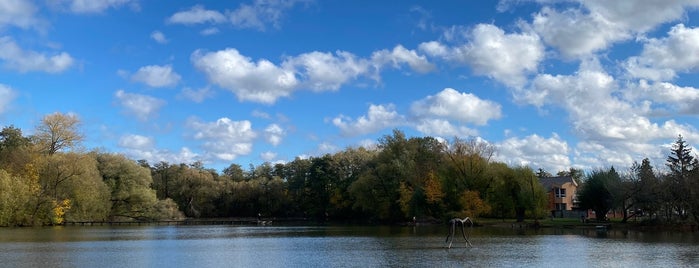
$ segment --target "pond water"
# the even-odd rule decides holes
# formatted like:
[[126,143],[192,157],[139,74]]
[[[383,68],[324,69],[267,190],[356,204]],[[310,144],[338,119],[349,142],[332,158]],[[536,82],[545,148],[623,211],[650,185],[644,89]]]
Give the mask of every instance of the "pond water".
[[455,239],[452,248],[447,249],[445,242],[447,226],[390,227],[366,226],[140,226],[136,227],[64,227],[42,228],[0,228],[0,266],[5,267],[387,267],[588,267],[687,267],[699,265],[699,235],[692,233],[641,232],[614,230],[602,232],[592,229],[555,229],[527,230],[477,227],[467,230],[472,246],[468,247],[462,236]]

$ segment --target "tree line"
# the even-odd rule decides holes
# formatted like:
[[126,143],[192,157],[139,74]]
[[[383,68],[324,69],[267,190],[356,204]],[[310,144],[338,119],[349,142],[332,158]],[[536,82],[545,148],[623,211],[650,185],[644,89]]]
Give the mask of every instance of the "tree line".
[[[512,167],[492,159],[496,149],[491,144],[474,138],[465,139],[455,138],[446,142],[430,137],[407,137],[399,129],[379,139],[376,148],[350,148],[331,154],[307,158],[298,158],[286,163],[251,165],[246,168],[234,163],[220,171],[205,167],[203,163],[149,163],[144,160],[132,160],[122,155],[98,150],[87,151],[81,147],[80,120],[73,114],[54,113],[45,116],[35,128],[33,136],[25,136],[20,129],[8,125],[0,131],[0,226],[17,226],[61,224],[65,221],[142,221],[191,218],[244,217],[299,217],[319,221],[349,221],[390,223],[420,220],[442,221],[454,217],[492,217],[497,218],[536,219],[548,216],[548,195],[538,179],[543,170],[536,173],[528,167]],[[586,207],[605,214],[610,209],[626,207],[633,211],[640,210],[667,220],[697,218],[699,206],[684,198],[690,182],[696,181],[696,160],[691,160],[675,177],[656,174],[646,159],[640,164],[634,165],[636,173],[614,177],[604,170],[594,171],[586,175],[576,168],[558,173],[578,178],[582,184],[580,199]],[[681,155],[674,155],[680,163],[685,163],[690,152],[683,146]],[[583,197],[596,201],[599,194],[606,194],[603,209]],[[669,194],[673,189],[684,192],[675,195]],[[602,187],[595,188],[597,180]]]
[[597,169],[588,174],[578,194],[579,199],[584,208],[588,208],[594,211],[598,220],[604,220],[607,213],[613,210],[621,213],[623,222],[627,222],[631,218],[640,216],[643,220],[658,223],[699,223],[699,163],[689,146],[680,134],[673,144],[665,164],[666,169],[662,171],[655,170],[647,157],[639,163],[635,162],[627,173],[621,174],[612,167],[607,169]]

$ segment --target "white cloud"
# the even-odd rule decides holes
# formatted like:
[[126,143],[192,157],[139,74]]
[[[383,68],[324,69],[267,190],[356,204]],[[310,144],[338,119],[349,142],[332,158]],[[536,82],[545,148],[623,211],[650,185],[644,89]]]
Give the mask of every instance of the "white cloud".
[[263,59],[253,63],[251,59],[242,55],[235,49],[227,49],[215,52],[205,52],[198,50],[192,54],[191,59],[197,69],[205,73],[208,77],[209,81],[221,87],[231,91],[242,101],[251,101],[271,104],[275,103],[278,98],[289,96],[299,83],[296,78],[293,71],[281,68],[269,61]]
[[397,45],[392,51],[384,50],[377,51],[373,53],[371,58],[373,63],[379,66],[390,64],[395,68],[400,68],[401,64],[406,64],[413,70],[420,73],[426,73],[435,69],[434,64],[430,63],[424,55],[418,55],[416,51],[407,49],[400,45]]
[[127,134],[122,136],[119,140],[118,145],[119,147],[131,149],[149,149],[153,148],[155,143],[153,138],[140,135],[131,134]]
[[[189,25],[198,24],[218,24],[229,23],[236,27],[246,29],[254,29],[264,31],[270,25],[279,29],[280,22],[286,11],[294,7],[297,3],[306,2],[305,0],[255,0],[250,4],[241,3],[236,9],[223,12],[215,10],[210,10],[201,5],[195,5],[188,10],[177,12],[167,19],[168,23]],[[201,33],[207,35],[218,33],[218,28],[208,28]]]
[[391,104],[385,105],[375,105],[371,104],[366,116],[361,116],[355,120],[342,115],[336,117],[331,121],[335,126],[339,128],[343,135],[350,136],[356,136],[371,133],[390,127],[396,126],[404,123],[404,118],[395,111],[395,107]]
[[169,41],[163,33],[159,31],[153,31],[150,36],[150,37],[158,43],[161,44],[165,44]]
[[5,0],[0,2],[0,28],[10,25],[25,29],[39,26],[44,23],[38,19],[35,15],[38,9],[33,5],[31,1],[21,0]]
[[199,103],[203,102],[204,100],[208,98],[212,98],[214,95],[214,91],[207,87],[194,90],[196,89],[187,88],[183,88],[180,93],[179,96],[190,100],[194,102]]
[[241,155],[247,155],[252,152],[253,142],[257,135],[251,128],[251,122],[246,120],[240,121],[233,121],[228,118],[224,117],[212,122],[201,122],[195,118],[188,120],[187,126],[195,132],[194,139],[203,141],[202,148],[206,151],[206,155],[213,158],[223,160],[230,161]]
[[699,28],[687,28],[682,24],[678,24],[671,29],[668,33],[668,37],[660,39],[648,39],[640,56],[630,58],[626,64],[627,71],[634,77],[646,78],[653,80],[667,80],[675,78],[678,72],[689,72],[699,70],[699,38]]
[[491,24],[478,24],[470,31],[462,34],[471,39],[467,44],[452,47],[433,41],[420,44],[420,50],[433,57],[438,57],[451,62],[469,65],[475,74],[488,76],[508,86],[518,88],[524,86],[527,74],[537,71],[537,66],[544,56],[544,47],[536,34],[527,32],[507,34],[501,29]]
[[681,19],[685,14],[687,8],[699,7],[699,2],[692,0],[665,0],[661,1],[655,0],[613,1],[601,0],[583,0],[583,4],[589,9],[591,13],[599,14],[604,18],[623,29],[627,29],[634,32],[645,32],[651,30],[658,25],[664,23]]
[[50,56],[38,52],[21,49],[10,36],[6,36],[4,37],[0,37],[0,57],[5,63],[5,68],[12,69],[22,72],[41,71],[49,73],[59,73],[67,69],[73,65],[74,59],[67,53],[63,52]]
[[135,74],[131,76],[131,80],[134,81],[143,83],[151,87],[171,87],[177,85],[181,78],[179,74],[174,71],[171,65],[160,66],[156,65],[148,65],[140,68]]
[[[601,163],[620,165],[624,161],[628,161],[623,165],[629,165],[631,159],[638,161],[644,157],[657,152],[658,140],[666,141],[674,139],[680,133],[687,136],[696,136],[698,131],[692,126],[679,124],[673,120],[663,121],[653,121],[646,116],[649,112],[646,100],[640,100],[641,105],[636,105],[628,100],[622,99],[624,91],[635,90],[635,93],[627,93],[627,99],[634,94],[639,98],[640,94],[653,95],[640,89],[629,88],[620,88],[614,78],[602,70],[597,61],[588,61],[582,63],[578,71],[573,75],[555,75],[543,74],[536,77],[532,82],[532,90],[524,94],[530,103],[538,106],[551,105],[564,110],[567,114],[571,125],[571,130],[581,141],[577,147],[577,154],[588,163],[592,163],[590,155],[596,156]],[[682,94],[693,94],[691,90],[684,89]],[[604,148],[606,152],[602,153],[599,147]],[[575,162],[582,164],[582,160]]]
[[200,31],[200,34],[206,36],[213,35],[219,33],[219,29],[215,27],[209,27],[211,28],[207,28]]
[[631,1],[584,0],[574,3],[562,11],[547,6],[534,15],[532,24],[537,33],[542,36],[545,42],[558,49],[564,57],[569,58],[585,57],[597,52],[608,48],[614,43],[630,39],[636,35],[641,35],[661,24],[680,19],[684,16],[686,8],[697,7],[699,3],[692,0],[671,0],[667,1],[647,0]]
[[264,131],[265,139],[266,137],[267,142],[275,146],[279,145],[286,134],[285,132],[279,125],[275,124],[270,124]]
[[555,132],[550,138],[545,138],[535,134],[522,138],[513,137],[496,144],[498,154],[494,157],[498,160],[514,166],[528,166],[534,169],[542,168],[554,174],[559,171],[566,170],[571,167],[571,163],[569,155],[570,149],[566,141],[562,140]]
[[618,26],[613,24],[598,14],[583,14],[582,11],[575,9],[569,9],[559,13],[557,10],[545,7],[538,13],[534,15],[533,27],[546,43],[558,49],[565,58],[575,58],[589,55],[600,50],[605,49],[612,43],[618,41],[627,39],[631,36]]
[[305,53],[295,57],[288,58],[282,65],[286,70],[295,70],[300,76],[304,78],[304,85],[314,90],[320,91],[323,90],[336,90],[342,85],[352,79],[356,79],[358,76],[366,74],[369,70],[370,65],[368,61],[356,57],[352,54],[347,52],[339,51],[334,55],[331,53],[313,52]]
[[478,125],[484,125],[491,120],[501,118],[501,106],[494,102],[487,100],[483,100],[472,94],[459,92],[451,88],[446,88],[434,96],[428,96],[424,99],[413,102],[411,108],[411,112],[418,117],[439,117],[457,120],[464,123],[470,123]]
[[107,9],[112,8],[117,8],[125,5],[131,3],[134,8],[138,7],[137,1],[133,0],[48,0],[54,5],[62,8],[66,8],[72,12],[77,13],[98,13],[102,12]]
[[122,148],[122,152],[129,158],[139,160],[146,160],[151,164],[162,162],[167,162],[172,164],[187,163],[191,163],[202,160],[199,155],[193,152],[188,147],[182,147],[179,152],[173,152],[169,150],[156,148],[155,143],[155,139],[152,137],[133,134],[125,134],[120,137],[117,146]]
[[204,6],[200,5],[195,5],[188,10],[184,11],[177,12],[167,19],[167,22],[177,24],[182,24],[189,25],[193,24],[214,23],[222,23],[228,20],[226,18],[222,13],[214,10],[207,10]]
[[160,108],[167,103],[163,100],[149,96],[139,94],[131,93],[127,93],[122,90],[118,90],[115,94],[115,96],[118,100],[120,105],[125,109],[127,114],[135,115],[139,120],[144,121],[154,116]]
[[0,114],[2,114],[8,107],[17,95],[17,93],[10,87],[6,85],[0,84]]
[[415,126],[416,129],[425,135],[441,137],[466,137],[473,136],[477,135],[477,131],[464,126],[456,126],[447,120],[441,119],[423,119],[418,121]]
[[269,162],[273,161],[277,157],[277,153],[271,152],[272,151],[268,151],[260,154],[260,158],[264,161]]
[[628,84],[628,90],[624,91],[624,97],[630,100],[645,103],[652,105],[659,106],[663,109],[674,109],[683,114],[699,114],[699,89],[692,87],[683,87],[665,82],[660,82],[650,83],[644,80],[640,80],[637,84]]
[[231,24],[241,28],[250,28],[260,30],[262,31],[266,29],[267,25],[271,25],[276,28],[279,28],[280,21],[286,11],[294,7],[298,3],[304,2],[306,1],[292,0],[254,0],[252,4],[242,4],[236,9],[228,13]]

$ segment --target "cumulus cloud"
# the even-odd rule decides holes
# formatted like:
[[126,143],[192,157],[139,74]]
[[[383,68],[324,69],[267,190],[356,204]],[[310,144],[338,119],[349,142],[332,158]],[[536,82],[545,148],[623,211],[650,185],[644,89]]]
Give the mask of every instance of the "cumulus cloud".
[[544,47],[536,33],[525,32],[508,34],[493,24],[478,24],[471,30],[462,34],[469,39],[468,43],[451,47],[436,41],[426,42],[419,45],[419,49],[430,56],[441,58],[447,61],[470,66],[475,74],[490,77],[508,86],[519,88],[526,84],[526,75],[535,72],[539,63],[544,58]]
[[303,84],[312,89],[317,91],[326,90],[336,90],[342,85],[349,81],[369,72],[370,64],[367,60],[361,59],[350,53],[342,51],[338,51],[335,55],[331,53],[313,52],[305,53],[295,57],[288,58],[283,64],[284,68],[288,70],[293,70],[304,79]]
[[451,88],[446,88],[434,96],[428,96],[421,100],[414,102],[411,107],[411,112],[418,117],[436,117],[452,119],[465,123],[470,123],[478,125],[484,125],[491,120],[501,118],[501,106],[494,102],[487,100],[483,100],[472,94],[468,93],[463,93]]
[[156,140],[152,137],[134,134],[125,134],[120,137],[117,145],[121,148],[123,153],[131,159],[146,160],[152,164],[161,162],[176,163],[191,163],[201,160],[199,155],[193,152],[188,147],[183,147],[177,152],[165,149],[160,149],[156,148]]
[[[606,73],[595,60],[582,63],[578,71],[572,75],[556,75],[542,74],[537,76],[532,83],[532,87],[525,97],[530,103],[538,106],[545,105],[551,105],[564,110],[567,114],[573,132],[581,141],[576,148],[576,154],[580,154],[580,163],[584,160],[591,164],[589,155],[604,156],[605,164],[628,165],[630,159],[637,160],[659,151],[657,140],[671,140],[681,133],[688,136],[695,136],[697,131],[692,126],[679,124],[673,120],[655,122],[646,116],[649,112],[648,105],[636,105],[629,99],[623,99],[623,91],[636,90],[639,95],[638,89],[622,88],[613,77]],[[692,94],[691,90],[684,89],[684,94]],[[604,148],[607,153],[601,154],[600,148]],[[648,97],[653,90],[645,92]]]
[[404,123],[404,118],[395,111],[395,107],[391,104],[385,105],[375,105],[371,104],[366,115],[360,116],[359,118],[355,119],[342,115],[335,117],[332,121],[333,125],[339,128],[342,134],[348,136],[356,136],[375,132],[390,127],[396,126]]
[[457,126],[453,125],[450,121],[442,119],[430,118],[422,119],[417,122],[414,127],[423,134],[432,136],[441,137],[465,137],[474,136],[478,133],[476,130],[469,128],[465,126]]
[[594,53],[608,48],[614,43],[630,39],[635,36],[641,35],[651,30],[661,24],[681,19],[688,8],[699,6],[696,1],[678,0],[663,1],[649,0],[643,0],[631,2],[625,1],[585,0],[566,6],[563,11],[547,6],[534,15],[532,26],[546,43],[556,48],[565,58],[573,58],[586,57]]
[[0,59],[2,59],[6,68],[16,70],[20,72],[27,72],[38,71],[50,73],[59,73],[67,69],[73,65],[74,60],[67,52],[61,52],[54,55],[48,55],[34,51],[29,50],[25,50],[18,46],[12,38],[8,36],[4,37],[0,37]]
[[134,81],[143,83],[151,87],[157,88],[158,87],[171,87],[177,85],[181,78],[179,74],[174,71],[171,65],[160,66],[156,65],[150,65],[139,68],[139,69],[136,73],[131,76],[131,80]]
[[266,129],[265,127],[264,134],[266,139],[268,143],[273,144],[271,145],[276,146],[280,144],[285,135],[285,131],[278,125],[276,124],[270,124]]
[[151,137],[133,134],[127,134],[120,137],[118,144],[119,147],[131,149],[150,149],[154,147],[154,139]]
[[387,65],[389,64],[395,68],[400,68],[401,65],[406,64],[413,70],[420,73],[426,73],[435,69],[434,64],[430,63],[424,55],[420,55],[414,50],[408,50],[400,44],[390,51],[386,50],[380,50],[373,53],[371,57],[373,63],[379,66]]
[[153,31],[150,36],[153,40],[160,44],[165,44],[169,41],[163,33],[159,31]]
[[10,87],[6,85],[0,84],[0,114],[2,114],[8,107],[17,95],[17,93]]
[[251,101],[272,104],[279,98],[289,96],[299,82],[296,78],[293,71],[282,68],[267,60],[260,60],[254,63],[251,59],[240,54],[237,49],[227,49],[215,52],[205,52],[198,50],[192,54],[191,59],[197,69],[206,74],[210,82],[233,92],[242,101]]
[[630,31],[642,33],[651,30],[660,24],[680,19],[686,14],[686,9],[694,7],[699,7],[699,2],[692,0],[671,0],[659,1],[655,0],[619,1],[593,0],[586,0],[582,2],[587,9],[592,13],[599,14],[606,19],[622,28]]
[[611,43],[629,38],[630,34],[598,14],[584,14],[583,11],[575,9],[569,9],[562,12],[549,8],[545,7],[538,13],[534,15],[533,27],[546,43],[554,47],[566,58],[575,58],[589,55],[600,50],[607,48]]
[[19,0],[6,0],[1,2],[0,3],[0,28],[4,28],[6,26],[13,26],[25,29],[37,27],[43,24],[43,22],[35,16],[38,9],[33,5],[31,1]]
[[367,78],[379,81],[378,72],[385,64],[398,68],[404,63],[416,71],[421,72],[431,69],[432,65],[414,51],[398,46],[392,52],[384,51],[375,52],[370,59],[358,57],[349,52],[339,51],[332,53],[327,53],[315,51],[287,57],[279,65],[265,59],[260,59],[256,61],[241,54],[237,49],[231,48],[213,52],[198,50],[192,54],[191,60],[196,68],[205,74],[210,82],[234,93],[240,101],[250,101],[271,104],[275,103],[279,98],[288,97],[297,90],[308,89],[315,91],[337,90],[343,85],[362,78]]
[[175,24],[182,24],[189,25],[193,24],[212,23],[222,23],[228,20],[226,18],[222,13],[214,10],[207,10],[204,6],[200,5],[196,5],[187,10],[178,12],[174,14],[167,19],[167,22]]
[[216,159],[230,161],[241,155],[247,155],[252,152],[253,142],[257,135],[252,129],[251,122],[246,120],[240,121],[234,121],[228,118],[224,117],[212,122],[202,122],[195,118],[188,120],[187,124],[188,128],[195,132],[192,138],[203,142],[202,147],[206,152],[206,155]]
[[669,31],[667,37],[658,39],[652,38],[647,40],[640,56],[632,57],[626,62],[626,68],[630,75],[634,77],[655,80],[669,80],[675,78],[678,72],[689,72],[699,70],[699,35],[699,28],[687,28],[682,24],[678,24]]
[[264,161],[269,162],[273,161],[277,157],[277,153],[269,151],[268,151],[260,154],[260,158]]
[[126,113],[132,115],[136,116],[139,120],[144,121],[156,115],[159,109],[167,103],[165,101],[154,97],[133,93],[128,93],[122,90],[118,90],[115,94],[120,106],[124,108]]
[[535,134],[527,136],[523,138],[512,137],[500,142],[496,144],[497,150],[497,154],[495,157],[498,161],[502,161],[513,166],[528,166],[534,169],[542,168],[550,172],[555,173],[558,171],[567,170],[571,165],[571,161],[569,155],[571,151],[566,141],[562,139],[555,133],[551,137],[545,138]]
[[673,110],[682,114],[690,114],[694,115],[699,114],[699,89],[692,87],[684,87],[665,82],[654,82],[650,83],[645,80],[641,80],[637,83],[630,83],[627,90],[624,91],[624,97],[631,101],[641,102],[661,109]]
[[127,4],[131,4],[133,8],[138,8],[138,4],[136,0],[50,0],[50,3],[58,7],[67,9],[72,12],[77,13],[99,13],[104,11],[110,8],[117,8],[123,6]]

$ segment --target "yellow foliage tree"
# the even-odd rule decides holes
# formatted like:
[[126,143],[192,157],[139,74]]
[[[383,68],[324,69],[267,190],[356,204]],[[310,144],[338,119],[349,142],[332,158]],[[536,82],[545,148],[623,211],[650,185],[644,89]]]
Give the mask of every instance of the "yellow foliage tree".
[[52,200],[52,204],[53,206],[51,218],[52,224],[59,225],[63,223],[64,221],[64,216],[67,211],[71,208],[71,203],[70,199],[64,199],[60,201]]
[[445,195],[445,194],[442,190],[442,186],[440,181],[438,177],[433,172],[429,172],[426,179],[424,188],[426,200],[428,204],[437,204],[441,203]]
[[465,190],[459,199],[462,209],[460,217],[468,216],[469,217],[475,217],[487,213],[489,213],[491,209],[490,205],[480,198],[479,192],[475,191]]

